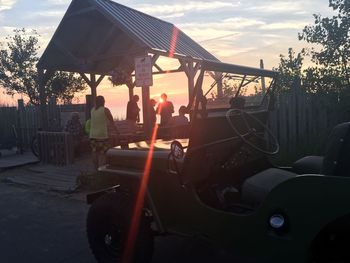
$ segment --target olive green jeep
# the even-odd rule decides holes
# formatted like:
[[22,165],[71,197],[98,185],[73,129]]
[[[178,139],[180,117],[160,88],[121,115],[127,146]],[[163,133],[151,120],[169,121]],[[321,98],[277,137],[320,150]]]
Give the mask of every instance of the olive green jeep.
[[[110,174],[118,178],[119,184],[112,188],[86,196],[91,205],[87,220],[87,233],[90,246],[98,262],[151,262],[155,235],[180,234],[203,237],[214,244],[245,257],[254,257],[260,262],[350,262],[350,258],[347,249],[350,244],[350,123],[341,124],[335,127],[328,141],[325,157],[309,156],[297,161],[293,167],[276,168],[269,160],[268,156],[277,153],[279,148],[278,142],[266,124],[274,102],[276,72],[234,67],[213,63],[203,63],[194,91],[194,95],[187,108],[191,118],[188,138],[156,139],[156,127],[151,140],[130,144],[128,149],[114,148],[107,151],[107,164],[99,169],[100,173]],[[204,99],[207,92],[202,87],[205,71],[226,72],[225,78],[241,76],[236,96],[226,108],[213,108],[209,105],[219,102]],[[270,87],[263,94],[243,95],[243,86],[256,77],[271,77]],[[259,106],[248,105],[249,99],[261,98]]]

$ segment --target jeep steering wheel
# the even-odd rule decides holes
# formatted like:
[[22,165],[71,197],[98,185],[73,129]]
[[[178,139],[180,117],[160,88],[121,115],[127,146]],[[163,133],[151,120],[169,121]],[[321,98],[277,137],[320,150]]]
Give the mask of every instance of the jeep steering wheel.
[[[265,154],[273,155],[278,153],[280,147],[277,139],[273,134],[271,130],[263,123],[259,119],[243,110],[239,109],[231,109],[226,112],[226,118],[229,124],[232,129],[242,140],[245,143],[256,150],[261,152]],[[256,123],[258,123],[267,133],[272,140],[273,141],[267,141],[266,137],[259,136],[255,128],[251,127],[251,126],[247,120],[247,116]],[[247,133],[242,133],[238,131],[233,122],[231,118],[232,115],[240,116],[244,124],[247,129]],[[270,150],[263,148],[256,143],[251,141],[246,137],[251,137],[251,136],[255,137],[264,142],[272,144],[274,148]]]

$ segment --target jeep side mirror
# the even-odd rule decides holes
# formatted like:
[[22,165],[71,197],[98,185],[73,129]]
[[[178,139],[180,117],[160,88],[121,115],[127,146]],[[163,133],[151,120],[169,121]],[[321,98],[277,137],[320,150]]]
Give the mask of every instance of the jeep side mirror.
[[174,158],[178,159],[182,159],[184,156],[184,149],[181,143],[180,142],[175,140],[171,144],[170,151],[171,149],[171,154]]

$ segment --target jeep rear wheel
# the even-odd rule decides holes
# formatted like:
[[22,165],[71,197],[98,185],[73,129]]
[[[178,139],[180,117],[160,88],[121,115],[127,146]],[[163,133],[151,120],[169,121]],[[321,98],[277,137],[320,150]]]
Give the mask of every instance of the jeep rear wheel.
[[311,263],[343,263],[350,262],[350,252],[349,254],[350,237],[349,232],[344,229],[346,231],[343,232],[339,230],[335,231],[332,229],[324,229],[318,236],[314,242],[312,248],[312,258]]
[[[133,204],[127,194],[120,192],[116,192],[103,195],[92,204],[88,213],[87,222],[87,234],[90,247],[98,263],[115,263],[122,262],[122,258],[125,244],[126,237],[128,233],[131,220]],[[153,235],[149,220],[143,215],[140,221],[139,229],[136,242],[134,249],[133,258],[132,262],[140,262],[145,263],[150,262],[152,257],[154,244],[153,239]]]

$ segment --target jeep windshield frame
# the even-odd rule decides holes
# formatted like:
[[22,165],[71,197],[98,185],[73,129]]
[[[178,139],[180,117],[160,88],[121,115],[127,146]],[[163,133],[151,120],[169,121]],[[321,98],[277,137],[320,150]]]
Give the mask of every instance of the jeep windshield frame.
[[[278,77],[278,72],[271,70],[242,66],[233,64],[210,61],[202,61],[201,63],[200,72],[194,87],[193,95],[190,99],[188,104],[187,109],[195,113],[199,111],[199,106],[206,107],[203,103],[205,97],[205,104],[208,96],[215,86],[221,81],[234,78],[240,82],[232,97],[236,98],[242,95],[242,89],[248,85],[264,78],[270,78],[271,80],[263,95],[259,105],[248,108],[253,109],[261,109],[265,105],[269,109],[273,108],[274,100],[274,96],[277,87],[276,84]],[[216,79],[205,93],[203,90],[203,82],[206,72],[212,72],[221,74],[220,78]],[[228,104],[226,108],[230,108]],[[197,114],[194,114],[195,117]]]

